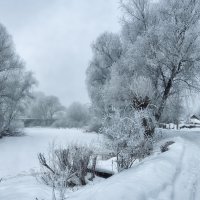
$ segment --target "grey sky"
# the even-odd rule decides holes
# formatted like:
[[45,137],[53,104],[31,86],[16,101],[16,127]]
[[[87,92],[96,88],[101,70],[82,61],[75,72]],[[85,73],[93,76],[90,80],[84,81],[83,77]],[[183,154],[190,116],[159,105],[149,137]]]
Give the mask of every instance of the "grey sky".
[[68,105],[73,101],[80,101],[84,103],[89,102],[85,84],[85,71],[91,56],[91,52],[90,45],[101,32],[108,31],[117,32],[119,29],[119,8],[118,0],[0,0],[0,22],[6,26],[9,32],[13,37],[17,51],[27,64],[27,68],[33,71],[37,80],[39,81],[39,85],[38,89],[45,92],[46,94],[58,96],[64,105]]

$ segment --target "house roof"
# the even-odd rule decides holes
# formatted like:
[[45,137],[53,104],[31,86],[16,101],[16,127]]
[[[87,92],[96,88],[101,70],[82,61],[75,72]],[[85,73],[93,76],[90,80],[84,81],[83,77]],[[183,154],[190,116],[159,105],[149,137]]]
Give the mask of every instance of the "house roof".
[[192,114],[191,119],[195,119],[200,120],[199,117],[195,116],[197,115],[193,115]]

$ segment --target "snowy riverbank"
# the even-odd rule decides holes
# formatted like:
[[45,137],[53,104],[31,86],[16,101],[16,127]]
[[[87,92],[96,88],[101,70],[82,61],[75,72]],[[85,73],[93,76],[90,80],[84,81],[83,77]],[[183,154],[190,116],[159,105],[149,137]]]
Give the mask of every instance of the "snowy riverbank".
[[[101,180],[100,183],[96,183],[85,187],[74,193],[70,192],[67,194],[69,199],[74,200],[121,200],[125,199],[145,200],[200,200],[200,194],[200,129],[195,130],[165,131],[165,139],[161,139],[155,148],[153,155],[145,159],[130,169],[105,180]],[[37,181],[33,174],[39,168],[37,157],[37,152],[47,152],[49,144],[54,140],[62,145],[69,144],[74,141],[88,144],[92,143],[97,145],[100,140],[100,136],[89,133],[84,133],[80,130],[72,129],[25,129],[27,136],[15,138],[10,137],[0,140],[0,177],[4,179],[0,182],[0,199],[5,200],[35,200],[36,197],[40,199],[50,200],[52,192],[51,188]],[[169,140],[172,140],[176,142],[170,146],[170,150],[164,153],[160,153],[159,146]]]

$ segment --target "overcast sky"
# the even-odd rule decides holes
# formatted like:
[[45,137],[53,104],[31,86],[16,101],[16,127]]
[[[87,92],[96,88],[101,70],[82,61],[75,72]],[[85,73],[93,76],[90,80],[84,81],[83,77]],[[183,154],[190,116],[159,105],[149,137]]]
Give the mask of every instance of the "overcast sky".
[[119,29],[119,17],[120,13],[118,0],[0,0],[0,22],[4,24],[7,28],[8,32],[12,35],[17,51],[25,61],[28,69],[34,72],[34,74],[39,83],[38,89],[49,95],[54,95],[58,96],[63,104],[67,106],[74,101],[79,101],[84,103],[89,102],[85,82],[85,73],[88,63],[91,58],[91,50],[90,46],[97,36],[105,31],[117,32]]

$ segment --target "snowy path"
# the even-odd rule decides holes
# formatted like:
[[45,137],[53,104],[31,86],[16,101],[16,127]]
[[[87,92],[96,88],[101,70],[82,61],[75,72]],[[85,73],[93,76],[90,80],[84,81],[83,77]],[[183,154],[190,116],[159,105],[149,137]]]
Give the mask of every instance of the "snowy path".
[[183,140],[182,145],[183,145],[183,149],[180,155],[180,159],[176,167],[176,171],[172,180],[165,188],[158,193],[158,197],[153,199],[165,199],[180,200],[178,199],[185,200],[196,200],[200,199],[200,148],[195,144],[191,142]]
[[83,189],[71,195],[70,200],[119,200],[168,200],[200,200],[200,132],[182,133],[179,132],[177,137],[169,136],[170,140],[177,142],[170,147],[170,151],[152,156],[146,159],[138,165],[130,169],[112,177],[106,181],[85,189]]

